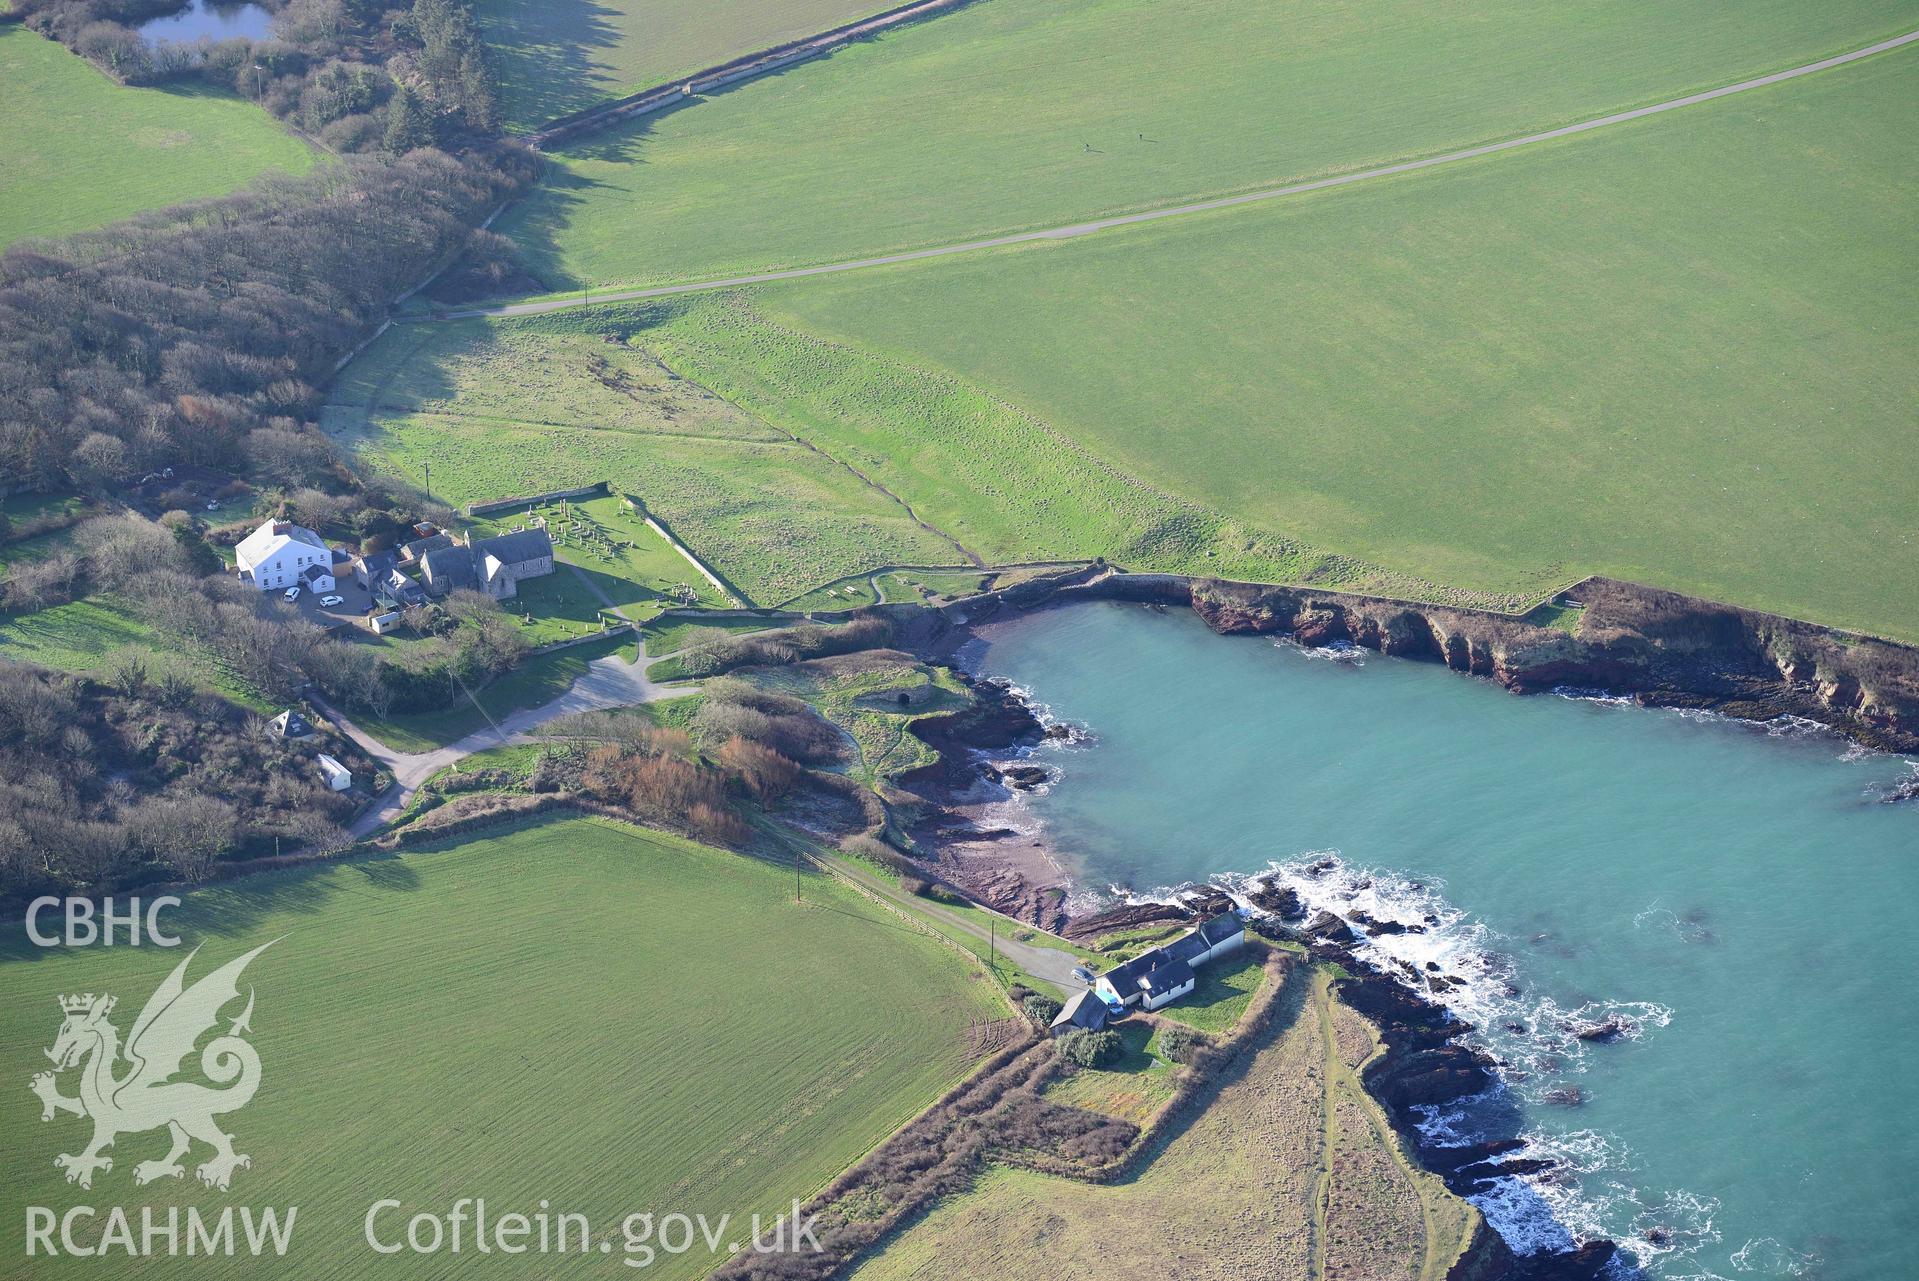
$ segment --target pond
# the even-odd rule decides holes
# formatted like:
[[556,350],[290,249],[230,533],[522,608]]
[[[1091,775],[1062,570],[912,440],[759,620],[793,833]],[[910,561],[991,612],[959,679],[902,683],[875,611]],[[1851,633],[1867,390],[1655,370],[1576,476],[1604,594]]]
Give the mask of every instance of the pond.
[[146,22],[138,28],[140,34],[155,43],[191,43],[204,39],[217,41],[240,37],[262,41],[270,36],[273,14],[257,3],[218,3],[214,0],[193,0],[192,4],[173,14]]

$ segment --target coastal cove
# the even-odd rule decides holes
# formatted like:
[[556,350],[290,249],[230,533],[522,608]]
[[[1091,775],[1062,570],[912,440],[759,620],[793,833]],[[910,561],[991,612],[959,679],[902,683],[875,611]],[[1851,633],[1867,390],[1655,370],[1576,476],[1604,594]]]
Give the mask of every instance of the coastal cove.
[[[1573,1233],[1616,1238],[1659,1278],[1886,1277],[1904,1273],[1919,1205],[1907,1174],[1919,1157],[1919,1109],[1906,1088],[1919,1035],[1919,999],[1903,981],[1919,931],[1909,913],[1919,887],[1919,806],[1884,802],[1914,767],[1794,720],[1762,725],[1591,698],[1510,696],[1491,682],[1369,652],[1310,651],[1269,636],[1217,637],[1190,613],[1100,602],[1039,611],[983,626],[962,657],[976,673],[1010,679],[1052,716],[1090,731],[1085,741],[1043,743],[1027,761],[1053,776],[1042,790],[995,807],[997,819],[1045,841],[1072,875],[1078,910],[1126,891],[1149,897],[1213,879],[1237,889],[1276,866],[1309,907],[1414,926],[1361,943],[1362,958],[1460,980],[1440,995],[1505,1069],[1509,1086],[1474,1110],[1430,1116],[1430,1131],[1462,1144],[1513,1124],[1532,1141],[1518,1156],[1554,1163],[1525,1184],[1507,1179],[1477,1199],[1517,1249]],[[1582,1042],[1567,1027],[1617,1020],[1617,1038]]]

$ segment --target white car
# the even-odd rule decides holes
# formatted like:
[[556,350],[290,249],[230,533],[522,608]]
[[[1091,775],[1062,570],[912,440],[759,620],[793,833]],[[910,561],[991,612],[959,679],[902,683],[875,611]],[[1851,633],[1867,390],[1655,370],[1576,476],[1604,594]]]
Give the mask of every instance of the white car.
[[302,589],[300,585],[296,584],[286,589],[283,595],[283,599],[289,602],[295,601],[299,598]]
[[330,608],[343,604],[343,598],[338,595],[329,595],[322,598],[320,602],[321,607]]

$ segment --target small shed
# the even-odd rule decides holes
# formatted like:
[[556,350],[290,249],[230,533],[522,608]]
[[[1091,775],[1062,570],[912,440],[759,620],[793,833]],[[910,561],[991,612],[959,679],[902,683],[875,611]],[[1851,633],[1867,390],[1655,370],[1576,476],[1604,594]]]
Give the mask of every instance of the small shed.
[[336,791],[343,791],[352,787],[353,779],[351,771],[336,759],[326,754],[319,754],[316,761],[330,789]]
[[384,635],[398,626],[401,620],[400,614],[396,611],[389,610],[370,615],[367,620],[368,627],[377,635]]
[[1109,1011],[1105,1002],[1092,990],[1082,990],[1070,997],[1050,1025],[1050,1035],[1058,1037],[1077,1030],[1097,1031],[1105,1027],[1109,1017]]

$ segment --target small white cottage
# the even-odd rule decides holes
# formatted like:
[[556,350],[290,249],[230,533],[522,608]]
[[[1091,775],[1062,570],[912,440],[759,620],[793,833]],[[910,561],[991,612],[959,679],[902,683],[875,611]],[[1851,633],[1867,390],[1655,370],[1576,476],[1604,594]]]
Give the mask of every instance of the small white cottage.
[[316,761],[330,789],[336,791],[343,791],[352,787],[353,777],[351,771],[336,759],[326,754],[319,754]]

